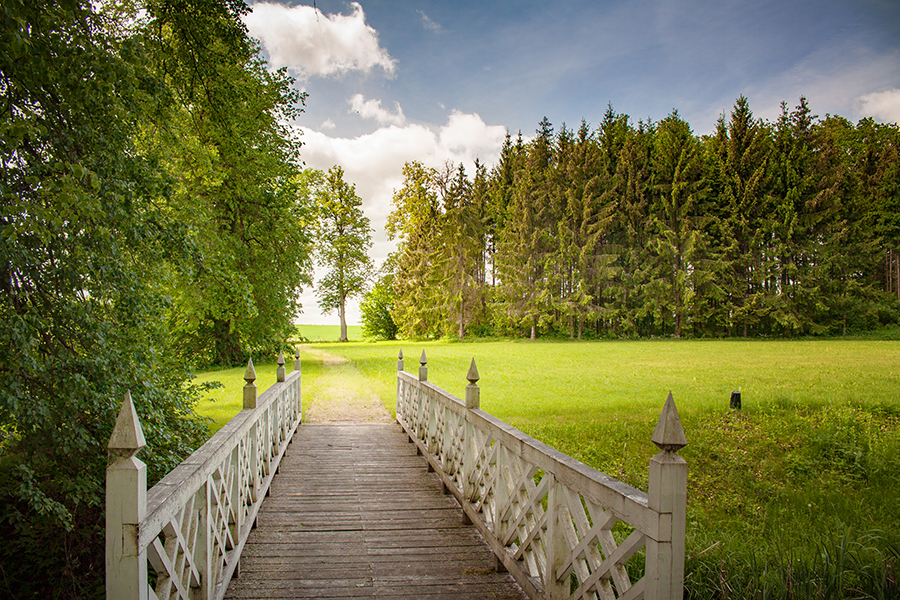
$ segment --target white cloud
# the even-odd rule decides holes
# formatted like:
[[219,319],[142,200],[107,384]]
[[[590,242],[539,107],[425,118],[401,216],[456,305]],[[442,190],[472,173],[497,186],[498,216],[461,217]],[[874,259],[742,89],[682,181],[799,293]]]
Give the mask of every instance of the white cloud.
[[425,12],[421,10],[417,10],[421,17],[423,22],[423,26],[427,29],[436,32],[440,32],[442,29],[441,25],[437,23],[427,16]]
[[395,102],[396,112],[392,113],[382,107],[380,100],[371,99],[367,100],[360,94],[355,94],[350,100],[351,109],[347,112],[357,112],[362,118],[375,120],[382,125],[392,125],[403,126],[406,120],[399,103]]
[[869,93],[859,97],[857,100],[859,106],[858,111],[862,116],[870,116],[883,122],[900,123],[900,90],[896,88],[880,92]]
[[[346,181],[356,185],[356,190],[363,202],[363,207],[374,228],[372,255],[377,267],[396,246],[395,242],[388,241],[383,228],[390,211],[393,192],[403,184],[402,167],[406,162],[416,160],[435,168],[441,168],[448,160],[456,164],[463,163],[470,178],[474,175],[473,161],[478,158],[487,165],[493,165],[498,159],[506,131],[504,126],[489,126],[476,114],[469,114],[453,111],[443,126],[428,126],[419,124],[393,125],[353,138],[329,137],[325,132],[304,128],[302,156],[308,167],[326,170],[335,164],[343,167]],[[298,321],[305,323],[334,323],[335,317],[323,317],[317,312],[314,292],[308,289],[300,298],[307,311]],[[348,322],[359,322],[358,301],[354,300],[347,308]]]
[[487,126],[478,114],[467,114],[453,109],[446,125],[440,129],[440,145],[451,152],[472,153],[492,156],[501,147],[507,130],[501,126]]
[[328,119],[327,119],[320,125],[320,129],[325,130],[331,130],[335,129],[336,125],[330,118]]
[[269,64],[276,68],[286,67],[297,77],[341,75],[351,71],[370,72],[378,66],[389,76],[393,76],[397,62],[380,46],[377,31],[365,23],[365,15],[359,3],[351,2],[351,15],[325,14],[312,7],[300,5],[291,7],[276,3],[263,2],[252,5],[252,12],[244,17],[244,21],[252,35],[260,40],[269,57]]

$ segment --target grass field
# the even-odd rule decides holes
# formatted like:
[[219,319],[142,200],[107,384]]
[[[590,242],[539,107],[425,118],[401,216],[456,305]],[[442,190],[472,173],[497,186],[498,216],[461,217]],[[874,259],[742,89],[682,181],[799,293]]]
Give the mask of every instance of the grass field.
[[[304,338],[313,342],[337,342],[340,338],[340,325],[296,325],[297,333]],[[358,325],[348,325],[348,339],[351,341],[362,341],[362,327]]]
[[[900,341],[726,341],[548,342],[497,342],[447,343],[316,344],[309,347],[349,358],[390,410],[394,408],[396,354],[403,347],[407,371],[416,373],[422,349],[428,354],[429,380],[461,397],[469,361],[475,356],[481,377],[481,407],[487,411],[560,450],[634,486],[646,489],[648,459],[657,451],[649,439],[667,392],[672,391],[690,444],[680,453],[689,463],[687,577],[689,596],[715,598],[900,597],[900,356]],[[304,364],[304,385],[315,385],[317,357],[308,355]],[[741,391],[744,409],[737,413],[727,408],[731,391]]]

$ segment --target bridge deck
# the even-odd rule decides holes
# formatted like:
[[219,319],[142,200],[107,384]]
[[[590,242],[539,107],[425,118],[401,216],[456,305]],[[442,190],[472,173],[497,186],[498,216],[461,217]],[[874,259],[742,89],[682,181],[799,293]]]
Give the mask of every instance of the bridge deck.
[[304,424],[299,427],[272,484],[271,496],[262,503],[257,528],[251,535],[241,557],[240,577],[232,580],[225,598],[239,599],[354,598],[434,599],[522,599],[524,595],[508,573],[495,573],[492,552],[474,528],[462,524],[462,511],[452,496],[442,494],[437,476],[426,471],[426,464],[397,424]]

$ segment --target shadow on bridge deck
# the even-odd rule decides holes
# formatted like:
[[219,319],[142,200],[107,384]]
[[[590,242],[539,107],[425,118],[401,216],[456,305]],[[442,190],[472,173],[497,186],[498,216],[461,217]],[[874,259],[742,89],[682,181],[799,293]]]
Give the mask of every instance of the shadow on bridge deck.
[[438,477],[426,471],[426,464],[397,424],[305,424],[300,425],[272,484],[271,496],[262,503],[257,528],[251,533],[241,557],[240,577],[231,580],[226,599],[368,598],[423,599],[523,599],[524,595],[508,573],[495,573],[492,552],[473,526],[462,524],[462,511],[452,496],[442,494]]

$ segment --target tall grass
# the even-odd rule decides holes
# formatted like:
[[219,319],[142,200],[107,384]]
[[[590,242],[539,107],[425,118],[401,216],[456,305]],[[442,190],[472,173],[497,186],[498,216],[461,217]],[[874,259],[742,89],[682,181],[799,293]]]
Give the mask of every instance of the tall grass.
[[[475,356],[480,372],[481,408],[568,454],[636,487],[647,489],[647,463],[656,450],[649,439],[667,393],[672,390],[690,444],[680,452],[689,464],[687,566],[687,596],[698,598],[898,598],[900,528],[900,342],[892,341],[726,341],[554,342],[532,343],[521,341],[348,344],[315,344],[315,348],[348,358],[369,379],[372,390],[394,409],[396,354],[403,347],[407,371],[416,373],[421,350],[427,351],[430,381],[462,397],[469,360]],[[728,409],[730,392],[741,391],[744,409],[738,412]]]
[[[428,354],[429,380],[462,397],[468,363],[474,356],[480,369],[481,408],[568,454],[634,486],[646,489],[648,459],[657,451],[649,439],[667,392],[673,392],[690,443],[681,453],[689,463],[688,548],[688,591],[691,598],[897,598],[897,551],[900,530],[900,343],[892,341],[726,341],[551,342],[393,343],[321,346],[352,361],[369,376],[388,407],[393,408],[395,356],[404,347],[406,370],[415,374],[422,349]],[[742,392],[743,411],[728,409],[731,391]]]

